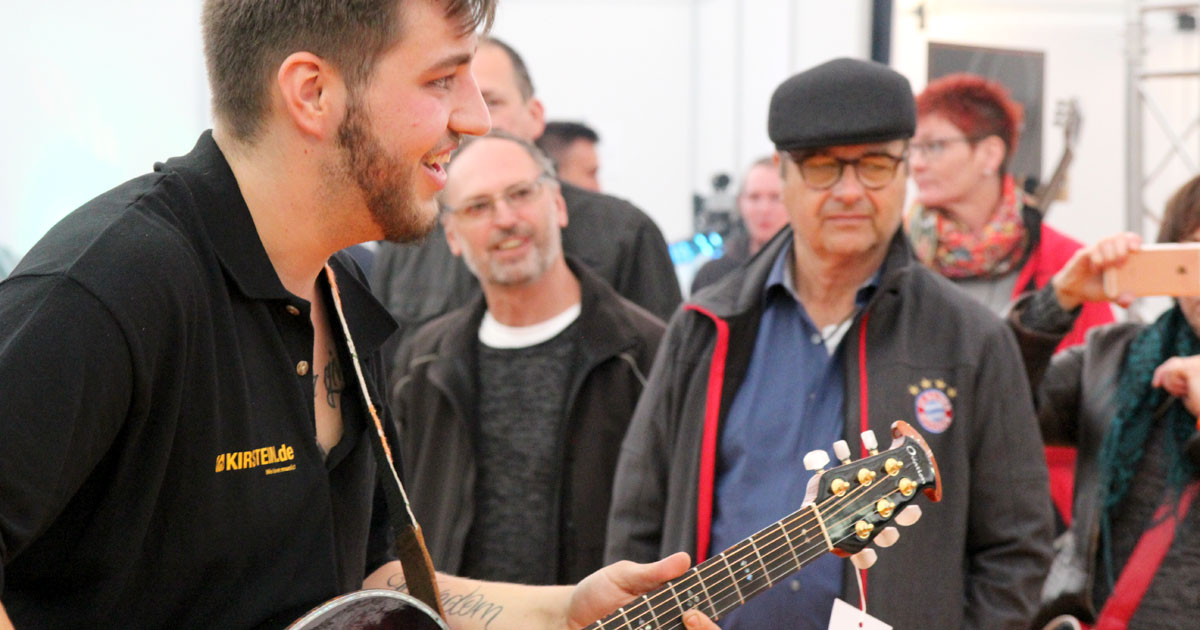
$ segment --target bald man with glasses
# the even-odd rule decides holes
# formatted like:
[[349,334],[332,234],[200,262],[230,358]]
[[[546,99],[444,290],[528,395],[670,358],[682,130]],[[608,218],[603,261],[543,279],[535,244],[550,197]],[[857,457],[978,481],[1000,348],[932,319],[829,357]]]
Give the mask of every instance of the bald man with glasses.
[[439,198],[449,251],[462,258],[483,289],[475,299],[418,329],[401,348],[390,404],[400,428],[405,479],[415,515],[421,520],[435,566],[452,573],[486,580],[538,584],[571,584],[601,567],[607,511],[618,450],[665,326],[658,318],[624,298],[585,265],[563,254],[561,232],[569,217],[551,161],[531,143],[500,131],[489,136],[465,141],[449,162],[446,188]]
[[[859,457],[859,433],[867,429],[886,437],[893,421],[906,420],[927,439],[940,466],[945,494],[867,573],[867,612],[898,630],[976,628],[1026,630],[1051,558],[1051,526],[1045,466],[1028,388],[1015,341],[999,319],[916,261],[900,228],[906,188],[908,143],[916,128],[913,97],[908,80],[882,64],[841,58],[804,71],[779,85],[771,101],[768,125],[790,223],[743,267],[695,295],[673,319],[621,450],[605,559],[651,559],[669,551],[687,550],[701,561],[799,508],[811,473],[802,468],[802,455],[844,438]],[[828,554],[721,619],[724,630],[772,627],[826,630],[836,598],[858,604],[858,588],[851,562]]]

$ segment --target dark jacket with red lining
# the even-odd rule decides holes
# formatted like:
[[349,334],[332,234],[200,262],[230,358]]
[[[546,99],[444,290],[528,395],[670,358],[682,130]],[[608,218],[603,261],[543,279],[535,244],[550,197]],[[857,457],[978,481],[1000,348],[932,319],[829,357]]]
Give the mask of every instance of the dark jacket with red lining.
[[[899,419],[911,423],[929,442],[942,472],[943,502],[932,506],[922,498],[925,515],[914,527],[904,529],[897,545],[880,552],[880,560],[869,572],[868,610],[898,630],[934,628],[1026,629],[1051,558],[1052,522],[1047,492],[1047,474],[1025,374],[1013,337],[1000,319],[914,259],[902,234],[890,243],[879,287],[844,339],[845,399],[845,437],[856,451],[864,421],[887,447],[890,424]],[[605,560],[631,559],[645,562],[682,549],[701,559],[721,550],[708,549],[719,430],[747,370],[762,313],[762,288],[773,262],[792,237],[788,227],[745,266],[695,296],[673,317],[622,448],[609,521]],[[918,422],[915,406],[916,392],[940,387],[952,401],[955,419],[943,433],[931,433]],[[843,599],[858,602],[852,571],[847,562]],[[803,453],[796,453],[799,471]]]

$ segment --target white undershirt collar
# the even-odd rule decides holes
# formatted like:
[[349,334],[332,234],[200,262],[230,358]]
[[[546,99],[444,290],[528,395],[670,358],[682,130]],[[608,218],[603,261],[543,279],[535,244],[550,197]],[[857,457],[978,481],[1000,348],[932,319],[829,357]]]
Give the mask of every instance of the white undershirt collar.
[[489,311],[485,312],[479,328],[478,337],[481,342],[490,347],[500,349],[509,349],[530,347],[544,342],[558,335],[577,319],[581,311],[581,305],[577,302],[562,312],[544,321],[527,326],[508,326],[497,321]]

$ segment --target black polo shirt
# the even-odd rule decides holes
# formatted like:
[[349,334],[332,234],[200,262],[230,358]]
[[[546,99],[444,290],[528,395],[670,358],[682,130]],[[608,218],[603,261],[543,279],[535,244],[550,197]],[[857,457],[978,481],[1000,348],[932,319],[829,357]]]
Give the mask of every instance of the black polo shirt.
[[[312,369],[313,334],[308,303],[285,291],[270,263],[232,173],[210,133],[205,133],[191,152],[96,198],[62,220],[31,250],[0,291],[0,598],[17,627],[216,628],[278,627],[329,597],[360,587],[364,576],[387,560],[386,519],[375,506],[376,476],[369,442],[372,435],[343,340],[340,344],[348,382],[343,398],[345,435],[325,460],[315,440]],[[378,403],[378,348],[395,326],[358,277],[357,269],[339,255],[332,261],[355,342]],[[334,313],[326,285],[327,312]]]

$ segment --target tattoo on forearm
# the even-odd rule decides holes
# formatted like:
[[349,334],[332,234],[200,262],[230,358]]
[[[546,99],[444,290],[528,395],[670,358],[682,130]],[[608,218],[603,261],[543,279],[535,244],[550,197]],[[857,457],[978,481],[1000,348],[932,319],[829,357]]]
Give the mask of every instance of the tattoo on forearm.
[[344,390],[345,386],[342,369],[336,352],[330,350],[329,357],[329,361],[326,366],[324,372],[324,383],[326,394],[326,401],[329,407],[335,409],[337,408],[338,398]]
[[[478,620],[482,622],[485,629],[490,628],[491,624],[499,618],[504,609],[503,605],[490,600],[475,587],[472,591],[464,594],[458,594],[451,591],[443,590],[439,593],[443,609],[446,615]],[[388,586],[399,592],[408,593],[407,585],[404,580],[402,574],[397,574],[388,579]]]

